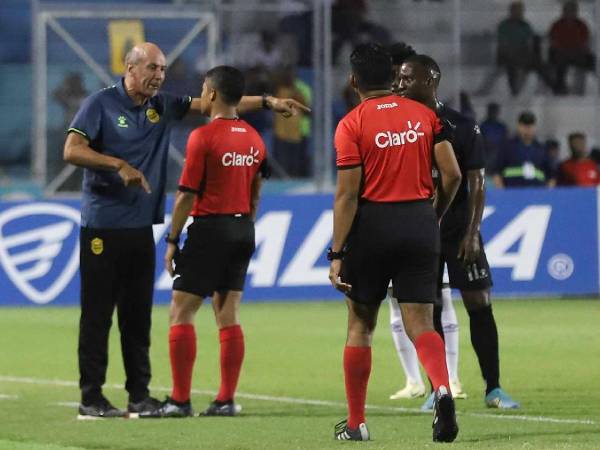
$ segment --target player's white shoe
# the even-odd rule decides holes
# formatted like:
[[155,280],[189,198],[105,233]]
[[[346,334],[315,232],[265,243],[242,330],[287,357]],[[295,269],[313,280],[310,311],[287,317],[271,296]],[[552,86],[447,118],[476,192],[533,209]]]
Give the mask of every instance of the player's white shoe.
[[450,380],[450,388],[452,395],[454,399],[465,399],[468,397],[466,392],[464,391],[460,382],[458,379],[454,379],[456,380]]
[[416,398],[425,396],[426,392],[425,386],[423,384],[415,383],[408,381],[407,382],[406,386],[402,389],[393,394],[388,397],[392,400]]

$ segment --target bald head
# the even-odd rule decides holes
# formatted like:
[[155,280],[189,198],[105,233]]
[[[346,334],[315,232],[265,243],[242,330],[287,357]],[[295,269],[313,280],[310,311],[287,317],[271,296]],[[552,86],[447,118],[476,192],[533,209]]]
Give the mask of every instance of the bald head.
[[165,59],[164,55],[161,50],[156,44],[149,42],[146,42],[136,45],[126,54],[125,59],[125,65],[134,65],[138,64],[144,60],[150,58],[159,56]]
[[157,45],[149,42],[145,42],[134,46],[127,54],[125,58],[126,67],[125,82],[128,94],[138,103],[144,103],[146,99],[155,95],[165,80],[166,60],[165,56]]

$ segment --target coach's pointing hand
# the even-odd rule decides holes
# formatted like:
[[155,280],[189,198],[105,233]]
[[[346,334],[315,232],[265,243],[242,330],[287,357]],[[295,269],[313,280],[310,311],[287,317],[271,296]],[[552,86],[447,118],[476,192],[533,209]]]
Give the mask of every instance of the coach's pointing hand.
[[299,112],[310,113],[311,109],[294,99],[288,98],[280,98],[268,96],[267,101],[269,105],[269,108],[278,113],[280,113],[285,117],[290,117],[293,115],[297,115]]
[[129,165],[127,162],[123,161],[123,162],[118,171],[118,173],[121,178],[126,186],[141,186],[146,193],[151,193],[151,188],[143,173]]
[[331,261],[329,276],[330,281],[334,288],[345,294],[349,293],[352,287],[351,285],[346,283],[342,282],[340,275],[341,267],[341,260],[337,259]]

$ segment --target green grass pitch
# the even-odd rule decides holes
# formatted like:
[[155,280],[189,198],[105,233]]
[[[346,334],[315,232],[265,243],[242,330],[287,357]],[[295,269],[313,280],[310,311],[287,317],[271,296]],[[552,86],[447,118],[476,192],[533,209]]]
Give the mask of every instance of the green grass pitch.
[[[416,411],[422,400],[392,401],[387,398],[405,382],[390,337],[387,304],[383,305],[373,347],[373,368],[369,386],[367,419],[374,441],[366,443],[335,442],[332,438],[333,425],[346,415],[341,358],[345,335],[346,311],[343,302],[243,304],[242,318],[246,339],[246,358],[240,382],[238,401],[245,409],[237,418],[198,418],[149,421],[137,420],[76,421],[76,405],[78,401],[76,348],[78,308],[0,309],[0,450],[147,449],[334,449],[363,447],[367,449],[414,449],[446,446],[431,442],[431,415]],[[460,378],[470,398],[457,401],[460,434],[451,448],[583,449],[600,448],[600,302],[589,300],[541,300],[533,301],[496,301],[494,308],[500,332],[502,385],[523,404],[521,411],[493,411],[483,407],[483,384],[469,339],[468,322],[463,306],[457,303],[461,335]],[[209,304],[204,306],[197,317],[198,353],[194,375],[192,403],[197,411],[204,409],[218,387],[218,338]],[[162,397],[170,391],[167,337],[167,308],[157,307],[154,314],[152,357],[153,369],[152,394]],[[124,380],[117,333],[113,329],[106,395],[118,406],[125,406],[126,394],[120,386]]]

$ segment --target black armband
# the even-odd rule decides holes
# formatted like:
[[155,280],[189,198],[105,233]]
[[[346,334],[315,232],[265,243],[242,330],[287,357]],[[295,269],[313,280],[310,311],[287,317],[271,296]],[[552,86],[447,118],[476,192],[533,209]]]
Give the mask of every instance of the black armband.
[[165,239],[164,239],[166,243],[173,244],[176,246],[178,246],[180,241],[180,236],[178,235],[177,237],[173,238],[170,237],[168,233],[165,235]]
[[262,108],[265,109],[270,110],[271,108],[268,102],[268,98],[270,95],[271,94],[263,93],[262,96]]
[[334,252],[331,247],[329,247],[327,253],[327,261],[340,260],[345,256],[345,252],[346,251],[342,250],[338,252]]

